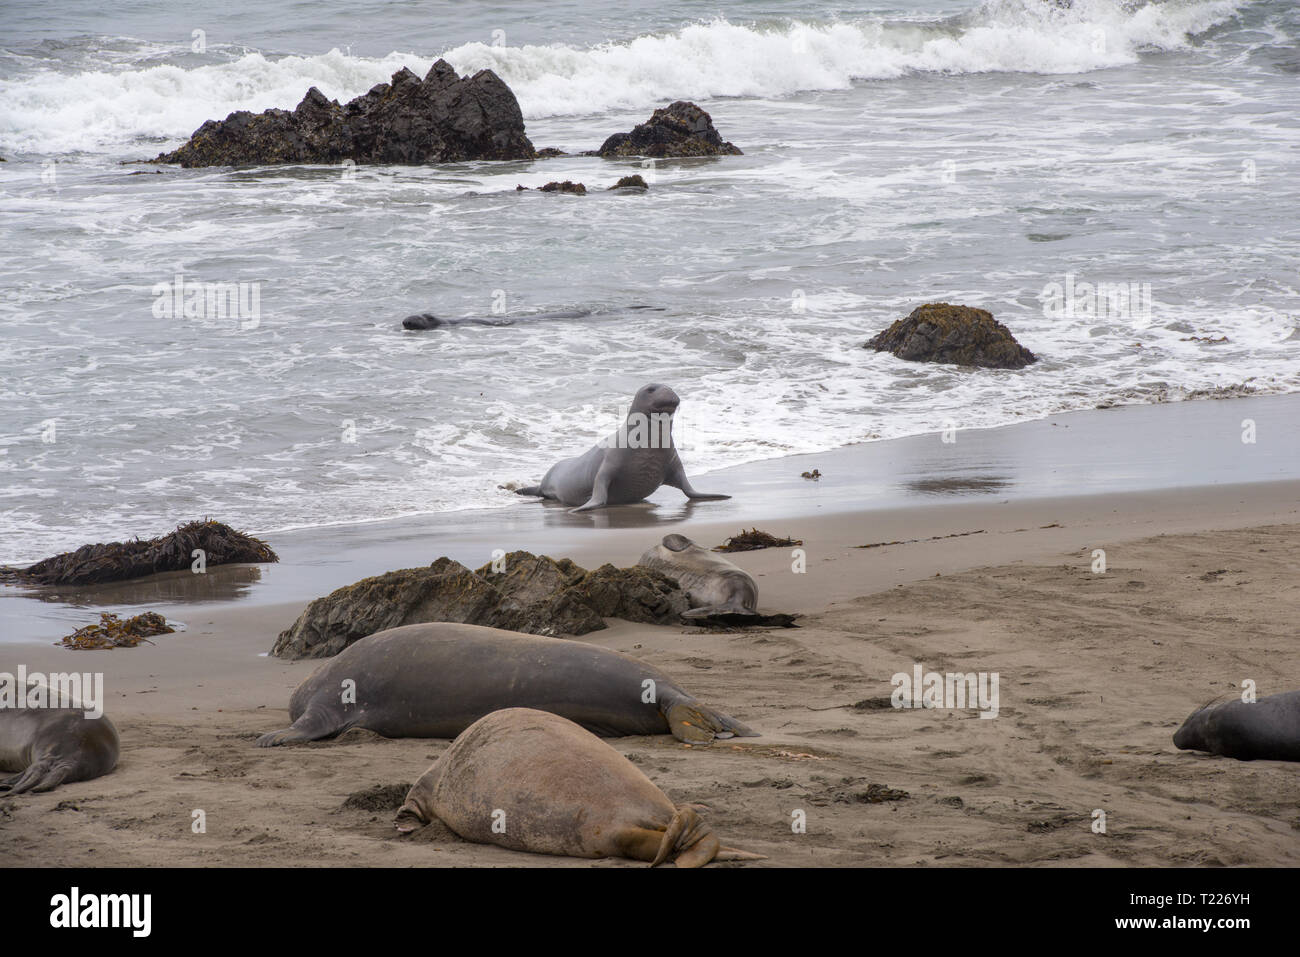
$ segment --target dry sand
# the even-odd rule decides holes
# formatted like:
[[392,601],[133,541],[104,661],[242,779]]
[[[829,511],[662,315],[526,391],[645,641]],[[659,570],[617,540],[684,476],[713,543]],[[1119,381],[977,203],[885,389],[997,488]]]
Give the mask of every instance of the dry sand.
[[[727,844],[770,855],[768,862],[735,866],[1042,865],[1294,865],[1300,862],[1300,824],[1294,763],[1249,763],[1176,751],[1170,736],[1191,709],[1251,678],[1263,694],[1300,688],[1294,624],[1300,616],[1300,482],[1160,493],[941,507],[906,516],[840,514],[777,522],[767,530],[804,538],[809,572],[792,575],[788,549],[746,553],[733,558],[759,577],[764,610],[804,612],[800,629],[722,633],[619,623],[581,639],[644,658],[667,671],[698,697],[756,727],[764,736],[691,749],[666,736],[611,740],[675,801],[710,804],[707,818]],[[0,796],[0,849],[10,865],[426,865],[569,866],[591,863],[467,844],[436,824],[404,840],[393,834],[391,806],[340,808],[352,792],[413,782],[448,744],[439,740],[389,740],[355,730],[334,741],[268,750],[252,746],[258,734],[287,725],[288,694],[319,662],[284,662],[259,656],[302,607],[296,604],[222,610],[139,649],[77,653],[35,644],[0,645],[0,670],[104,670],[109,712],[122,734],[123,756],[114,774],[41,795]],[[899,710],[871,706],[891,694],[891,676],[921,663],[927,670],[999,673],[1000,717],[985,721],[972,711]],[[609,556],[629,564],[625,551],[647,533],[610,531]],[[696,524],[686,531],[709,545],[721,540],[720,530]],[[850,545],[977,533],[863,550]],[[1108,572],[1091,572],[1094,548],[1106,549]],[[191,832],[195,809],[206,813],[206,834]],[[1106,834],[1091,830],[1095,808],[1106,813]],[[807,833],[791,832],[796,811],[806,815]]]

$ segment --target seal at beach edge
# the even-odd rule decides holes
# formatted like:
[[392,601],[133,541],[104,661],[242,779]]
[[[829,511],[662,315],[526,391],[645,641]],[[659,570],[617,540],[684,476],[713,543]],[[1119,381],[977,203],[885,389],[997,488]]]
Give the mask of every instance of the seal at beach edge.
[[582,455],[562,460],[551,467],[540,484],[515,490],[518,495],[536,495],[574,507],[570,511],[579,512],[642,501],[662,485],[678,488],[692,501],[729,499],[731,495],[702,493],[691,486],[672,439],[671,422],[681,400],[672,389],[663,384],[647,384],[637,391],[625,422],[614,435],[598,443]]
[[1191,714],[1173,736],[1175,746],[1183,750],[1196,750],[1243,760],[1266,759],[1300,761],[1300,690],[1266,696],[1250,703],[1237,698],[1222,702],[1211,702]]
[[637,564],[660,572],[677,581],[687,595],[690,609],[682,614],[683,619],[713,619],[715,623],[765,625],[776,624],[793,627],[794,615],[762,615],[757,611],[758,589],[756,582],[748,573],[727,559],[704,548],[680,534],[669,534],[643,554]]
[[16,771],[20,773],[0,780],[0,792],[22,793],[50,791],[61,784],[93,779],[109,773],[116,767],[120,748],[119,732],[107,717],[87,718],[83,709],[73,707],[51,708],[24,708],[0,707],[0,771]]
[[601,736],[672,734],[683,742],[700,743],[735,736],[758,736],[744,724],[699,702],[662,671],[632,657],[580,641],[537,636],[468,624],[440,622],[403,626],[376,633],[356,641],[311,674],[293,693],[290,704],[291,727],[263,735],[256,743],[261,747],[329,738],[357,726],[387,737],[452,738],[483,716],[502,708],[529,707],[556,713]]
[[512,850],[587,858],[623,857],[658,864],[672,860],[680,867],[701,867],[713,860],[758,860],[764,856],[722,846],[692,805],[677,806],[622,754],[572,722],[555,714],[524,708],[510,708],[488,714],[462,733],[410,790],[393,824],[405,834],[437,818],[465,840],[501,846]]

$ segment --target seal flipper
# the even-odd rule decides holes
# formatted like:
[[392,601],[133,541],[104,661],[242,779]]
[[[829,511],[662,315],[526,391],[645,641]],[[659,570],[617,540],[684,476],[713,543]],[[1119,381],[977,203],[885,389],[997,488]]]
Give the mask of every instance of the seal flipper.
[[516,495],[543,496],[542,485],[536,485],[514,490]]
[[708,743],[716,738],[723,739],[735,736],[749,737],[761,735],[734,718],[706,707],[696,700],[688,698],[668,706],[664,714],[674,738],[687,743]]
[[0,789],[15,794],[24,793],[28,791],[41,792],[52,790],[65,780],[70,772],[66,765],[53,765],[47,760],[40,760],[33,763],[22,772],[0,783]]
[[257,747],[273,747],[287,744],[304,742],[333,737],[353,726],[354,722],[349,721],[339,724],[334,716],[310,709],[300,716],[290,727],[262,735],[256,742]]

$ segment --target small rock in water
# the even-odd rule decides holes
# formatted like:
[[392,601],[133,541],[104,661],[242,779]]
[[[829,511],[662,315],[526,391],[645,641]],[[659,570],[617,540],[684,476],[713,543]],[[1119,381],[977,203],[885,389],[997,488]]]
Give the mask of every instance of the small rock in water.
[[1018,369],[1036,361],[1038,357],[1017,342],[1008,329],[985,310],[945,303],[933,303],[920,306],[905,318],[897,321],[867,342],[863,347],[888,352],[904,360],[946,363],[972,367]]

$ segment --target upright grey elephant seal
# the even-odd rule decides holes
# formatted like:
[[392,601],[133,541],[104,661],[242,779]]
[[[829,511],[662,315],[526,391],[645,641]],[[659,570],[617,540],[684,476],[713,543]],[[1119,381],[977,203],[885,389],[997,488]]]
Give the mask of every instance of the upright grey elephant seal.
[[413,786],[393,823],[403,834],[438,818],[466,841],[495,844],[512,850],[587,858],[621,857],[650,862],[652,866],[674,859],[678,867],[701,867],[713,860],[756,860],[764,856],[723,847],[692,806],[677,806],[624,756],[574,723],[554,714],[526,708],[511,708],[490,713],[467,728]]
[[779,625],[793,626],[794,615],[762,615],[757,610],[758,586],[749,574],[726,558],[702,547],[680,534],[670,534],[663,538],[662,543],[647,550],[636,563],[659,571],[678,582],[687,595],[690,609],[682,614],[683,619],[711,619],[720,624]]
[[7,708],[0,708],[0,770],[21,772],[0,780],[0,790],[16,793],[49,791],[61,784],[92,779],[106,774],[116,768],[121,743],[117,730],[108,717],[87,718],[81,708]]
[[387,737],[452,738],[486,714],[503,708],[526,707],[557,713],[602,736],[671,734],[683,741],[698,743],[735,736],[758,736],[745,725],[700,703],[659,670],[628,656],[582,642],[536,636],[473,625],[442,622],[402,626],[363,637],[320,667],[295,690],[290,703],[291,727],[261,736],[256,743],[262,747],[332,737],[357,726]]
[[729,499],[730,495],[702,493],[694,489],[688,480],[672,439],[672,417],[681,401],[676,393],[665,384],[647,384],[637,392],[626,420],[617,432],[579,456],[562,460],[550,468],[540,484],[516,490],[516,494],[541,496],[575,507],[570,511],[581,512],[610,506],[639,502],[663,485],[679,488],[691,501]]
[[1178,749],[1203,751],[1243,760],[1266,759],[1300,761],[1300,690],[1262,697],[1251,704],[1235,698],[1226,702],[1208,704],[1190,715],[1172,737]]

